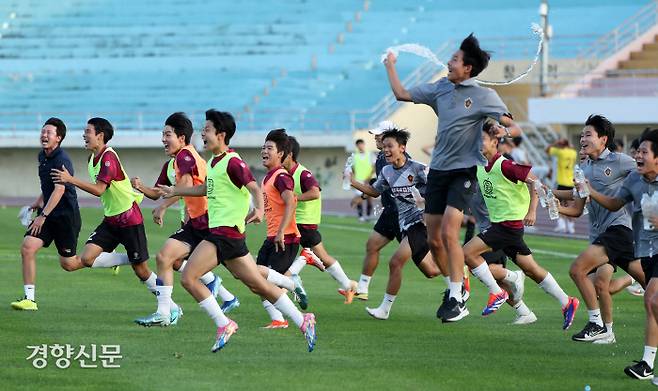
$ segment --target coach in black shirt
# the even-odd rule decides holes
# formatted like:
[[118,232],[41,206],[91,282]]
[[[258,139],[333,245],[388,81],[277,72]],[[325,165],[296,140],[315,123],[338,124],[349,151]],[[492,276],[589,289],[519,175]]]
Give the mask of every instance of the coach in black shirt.
[[64,167],[73,175],[73,165],[68,155],[59,147],[66,134],[66,126],[59,118],[50,118],[45,122],[40,134],[40,141],[43,148],[38,157],[39,164],[38,171],[40,180],[41,194],[30,208],[34,209],[42,208],[40,213],[29,226],[24,238],[21,249],[24,284],[24,298],[11,303],[12,308],[19,310],[38,310],[35,298],[36,254],[42,247],[47,247],[54,241],[59,254],[61,267],[68,271],[73,271],[84,267],[76,253],[77,242],[81,225],[81,221],[75,187],[69,184],[55,184],[52,180],[50,175],[52,167],[60,169]]

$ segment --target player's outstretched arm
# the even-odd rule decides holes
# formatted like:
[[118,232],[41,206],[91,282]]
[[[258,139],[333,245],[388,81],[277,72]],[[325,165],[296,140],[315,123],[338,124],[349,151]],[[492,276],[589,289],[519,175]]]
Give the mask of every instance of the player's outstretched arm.
[[589,181],[585,181],[590,190],[590,198],[598,203],[605,208],[611,211],[616,211],[622,208],[626,204],[625,200],[619,198],[607,196],[596,191],[589,183]]
[[575,201],[575,205],[570,206],[566,206],[558,205],[559,213],[569,217],[580,217],[583,213],[585,206],[586,199],[576,198]]
[[162,197],[166,198],[170,198],[178,196],[184,196],[199,197],[206,196],[207,187],[205,183],[200,185],[189,187],[170,186],[162,185],[158,185],[159,192],[160,192]]
[[100,181],[96,183],[87,182],[75,177],[70,174],[66,167],[62,166],[62,170],[54,169],[51,170],[51,177],[55,183],[60,184],[64,184],[69,183],[84,191],[89,193],[95,196],[100,197],[104,193],[108,186],[108,184],[104,182]]
[[394,95],[398,101],[402,101],[411,102],[412,98],[409,92],[405,89],[400,80],[395,67],[396,57],[393,53],[389,52],[384,62],[390,86]]
[[145,186],[139,177],[134,177],[130,179],[132,187],[136,190],[142,193],[150,199],[155,200],[160,199],[161,195],[157,188]]
[[365,194],[370,196],[376,198],[380,196],[380,193],[374,188],[371,185],[363,183],[357,181],[352,177],[350,178],[351,186]]
[[248,190],[252,197],[252,201],[255,208],[246,216],[245,221],[247,224],[252,223],[258,224],[263,221],[264,209],[264,202],[263,195],[261,190],[255,181],[252,181],[246,185],[247,190]]
[[317,186],[313,186],[305,192],[299,195],[297,198],[298,201],[308,201],[318,199],[320,198],[320,190]]

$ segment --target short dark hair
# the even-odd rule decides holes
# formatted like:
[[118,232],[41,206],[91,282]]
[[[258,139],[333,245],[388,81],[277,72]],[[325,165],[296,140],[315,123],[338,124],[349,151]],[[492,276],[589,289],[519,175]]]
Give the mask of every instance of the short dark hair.
[[641,143],[645,141],[650,141],[651,143],[651,149],[654,155],[654,157],[658,157],[658,129],[652,129],[642,135],[640,142]]
[[103,133],[104,137],[104,143],[108,143],[112,138],[114,133],[114,129],[111,123],[106,119],[98,117],[90,118],[87,123],[93,126],[96,134]]
[[285,159],[290,152],[290,145],[289,138],[285,130],[286,129],[274,129],[269,132],[266,137],[264,141],[271,141],[275,143],[277,150],[283,152],[282,161]]
[[523,140],[523,138],[522,136],[518,136],[513,138],[512,139],[512,140],[515,146],[518,147],[520,146]]
[[296,161],[297,163],[300,150],[300,145],[296,138],[293,136],[288,136],[288,140],[290,145],[290,151],[292,158],[295,163]]
[[357,145],[361,143],[365,143],[363,139],[357,139],[355,143],[355,145]]
[[59,145],[65,139],[67,127],[61,119],[54,117],[52,117],[47,120],[46,121],[43,126],[50,125],[54,126],[56,129],[56,135],[61,137],[61,139]]
[[173,130],[177,137],[184,136],[185,144],[189,146],[193,132],[193,126],[191,121],[184,112],[177,112],[172,114],[167,118],[165,122],[165,126],[170,126]]
[[630,148],[636,150],[639,148],[640,142],[640,138],[637,138],[633,139],[630,145]]
[[407,131],[400,129],[391,129],[382,133],[382,140],[386,139],[387,138],[394,138],[399,145],[404,145],[406,146],[408,141],[410,137],[410,133]]
[[490,120],[484,122],[482,129],[483,132],[487,133],[490,137],[495,138],[496,136],[493,129],[494,123],[494,121]]
[[585,123],[585,126],[591,126],[596,132],[599,137],[607,136],[607,142],[606,147],[610,148],[610,146],[614,148],[615,142],[614,138],[615,134],[615,129],[613,125],[605,116],[592,114],[588,118]]
[[460,46],[460,49],[463,53],[463,61],[464,65],[469,65],[472,67],[470,75],[471,77],[475,77],[481,73],[488,65],[490,58],[489,52],[482,50],[480,47],[478,39],[472,33],[463,40]]
[[217,134],[221,133],[225,133],[225,140],[226,145],[229,145],[230,140],[235,133],[236,127],[235,121],[233,117],[230,113],[226,112],[218,111],[214,109],[210,109],[205,112],[205,119],[212,122]]

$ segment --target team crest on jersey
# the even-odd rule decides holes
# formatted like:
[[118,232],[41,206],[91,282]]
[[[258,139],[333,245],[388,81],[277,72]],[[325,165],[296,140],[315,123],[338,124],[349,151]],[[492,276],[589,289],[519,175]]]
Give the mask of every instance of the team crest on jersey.
[[191,161],[191,157],[190,156],[186,156],[185,155],[184,160],[189,161]]
[[464,106],[466,109],[470,109],[470,106],[471,108],[473,102],[471,98],[469,97],[467,98],[466,98],[464,102]]
[[410,183],[413,183],[414,176],[412,175],[408,175],[408,177],[407,178]]
[[612,171],[610,167],[606,167],[604,170],[604,174],[607,176],[610,176],[611,175]]
[[105,164],[106,167],[110,167],[111,164],[110,161],[106,161]]

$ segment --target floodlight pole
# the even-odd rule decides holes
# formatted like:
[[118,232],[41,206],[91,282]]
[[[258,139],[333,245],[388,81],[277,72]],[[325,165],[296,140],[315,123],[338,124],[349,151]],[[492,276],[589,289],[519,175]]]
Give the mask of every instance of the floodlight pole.
[[548,21],[548,12],[549,14],[548,0],[542,0],[539,9],[539,13],[541,17],[541,25],[544,35],[542,46],[540,74],[540,96],[547,96],[548,92],[548,73],[549,51],[549,45],[548,45],[552,31]]

